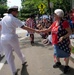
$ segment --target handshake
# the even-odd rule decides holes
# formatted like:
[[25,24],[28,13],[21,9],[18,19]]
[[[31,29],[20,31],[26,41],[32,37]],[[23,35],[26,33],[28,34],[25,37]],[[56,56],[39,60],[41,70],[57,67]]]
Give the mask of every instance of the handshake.
[[34,32],[39,33],[41,33],[41,30],[35,29]]
[[39,30],[35,29],[34,32],[39,33],[47,33],[51,31],[49,29],[45,29]]
[[28,31],[39,33],[46,33],[50,31],[50,29],[44,29],[40,30],[31,28],[26,26],[25,25],[23,29],[27,30]]

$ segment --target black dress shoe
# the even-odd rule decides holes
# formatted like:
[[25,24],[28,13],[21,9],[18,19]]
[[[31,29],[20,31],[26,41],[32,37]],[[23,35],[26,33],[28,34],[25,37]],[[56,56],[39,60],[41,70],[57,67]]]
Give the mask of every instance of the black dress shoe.
[[27,61],[26,63],[25,61],[22,65],[22,66],[26,66]]
[[16,71],[14,75],[18,75],[18,71],[17,73]]

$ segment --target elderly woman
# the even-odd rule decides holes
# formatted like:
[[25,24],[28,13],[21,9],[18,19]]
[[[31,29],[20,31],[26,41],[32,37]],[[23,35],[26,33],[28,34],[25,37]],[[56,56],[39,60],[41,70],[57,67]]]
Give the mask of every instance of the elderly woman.
[[42,32],[46,33],[51,31],[52,37],[52,43],[54,47],[54,56],[56,57],[56,61],[54,65],[52,66],[55,68],[62,66],[61,65],[60,58],[65,58],[66,59],[65,62],[64,73],[67,73],[69,70],[69,65],[68,67],[70,54],[71,50],[70,45],[69,35],[72,33],[70,27],[68,26],[70,26],[68,22],[67,21],[62,19],[64,15],[64,14],[63,10],[59,9],[57,9],[54,11],[54,15],[55,21],[53,23],[48,29],[36,31],[40,33],[41,32],[42,34]]

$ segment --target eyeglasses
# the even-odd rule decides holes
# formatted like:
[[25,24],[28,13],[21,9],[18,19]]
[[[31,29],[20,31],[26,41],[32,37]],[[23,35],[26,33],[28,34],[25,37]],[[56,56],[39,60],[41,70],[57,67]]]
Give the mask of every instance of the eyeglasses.
[[15,9],[14,12],[18,13],[17,9],[16,11]]

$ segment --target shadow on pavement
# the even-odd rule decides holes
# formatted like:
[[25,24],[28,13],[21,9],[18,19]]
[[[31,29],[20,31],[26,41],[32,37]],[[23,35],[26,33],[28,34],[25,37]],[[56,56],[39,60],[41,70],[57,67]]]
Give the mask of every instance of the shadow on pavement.
[[0,55],[0,61],[5,57]]
[[[66,74],[63,73],[59,75],[74,75],[74,68],[69,67],[71,68],[70,69],[68,73]],[[63,72],[64,66],[65,65],[61,65],[59,69]]]
[[21,71],[21,75],[29,75],[28,71],[27,70],[27,65],[23,66]]
[[20,43],[21,47],[20,46],[21,49],[26,48],[28,48],[32,46],[37,46],[46,47],[39,41],[34,41],[36,42],[32,45],[31,46],[30,41],[26,41],[28,42],[22,42]]
[[38,46],[45,47],[44,45],[37,42],[35,42],[34,46]]

